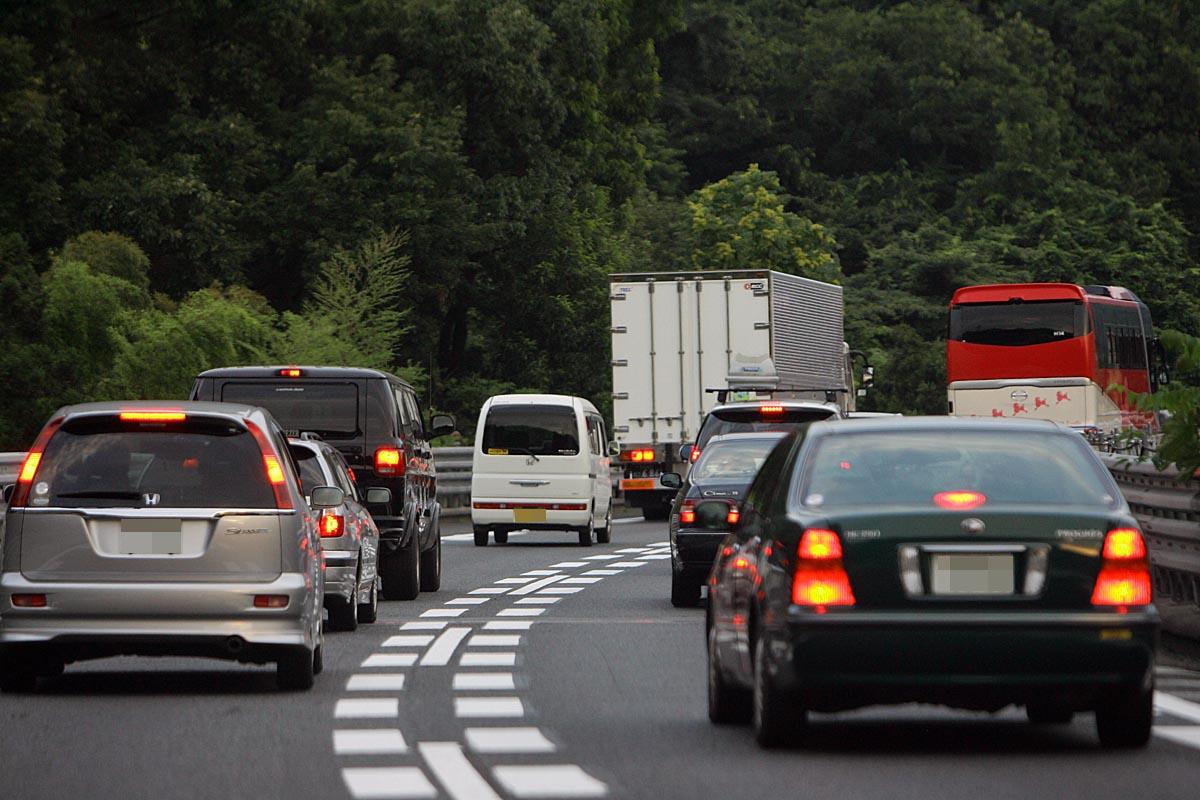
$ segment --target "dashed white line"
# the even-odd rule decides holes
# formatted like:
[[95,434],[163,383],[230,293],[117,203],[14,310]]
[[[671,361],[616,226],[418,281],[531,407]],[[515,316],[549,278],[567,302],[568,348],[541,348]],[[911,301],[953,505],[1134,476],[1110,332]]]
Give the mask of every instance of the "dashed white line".
[[397,717],[399,713],[399,698],[390,698],[348,699],[341,699],[336,702],[334,716],[338,719],[367,718],[386,718]]
[[529,617],[538,616],[544,613],[546,609],[542,608],[506,608],[497,612],[496,617]]
[[452,686],[454,690],[465,691],[490,690],[516,690],[514,674],[510,673],[456,673],[453,678]]
[[498,595],[503,594],[509,591],[509,589],[504,587],[481,587],[469,591],[468,594],[477,595]]
[[528,571],[522,573],[523,576],[547,576],[557,574],[559,570],[551,569],[536,569]]
[[494,791],[489,783],[478,773],[462,751],[461,745],[456,742],[423,742],[418,744],[418,748],[430,770],[446,791],[455,800],[501,800],[500,796]]
[[523,716],[525,712],[524,705],[519,697],[504,696],[506,697],[454,697],[455,715],[459,717],[491,718],[518,717]]
[[643,561],[667,559],[671,556],[666,553],[653,553],[638,557],[638,559]]
[[533,596],[519,599],[513,605],[548,605],[560,602],[562,598],[560,597]]
[[635,517],[620,518],[612,520],[612,524],[628,524],[644,522],[645,520],[644,516],[639,516]]
[[521,766],[498,766],[493,769],[493,775],[505,790],[519,798],[553,798],[602,797],[607,794],[607,785],[594,778],[576,765]]
[[632,547],[628,548],[617,549],[616,553],[642,553],[647,551],[652,548],[640,547]]
[[578,561],[567,561],[552,565],[552,567],[567,568],[574,568],[588,566],[588,562]]
[[597,555],[585,556],[584,559],[589,561],[606,560],[611,560],[620,558],[620,556],[613,554],[599,554]]
[[611,563],[607,566],[613,567],[628,568],[645,566],[647,562],[641,561],[621,561]]
[[609,576],[621,574],[623,570],[617,569],[593,569],[580,573],[585,576]]
[[514,647],[519,645],[521,639],[520,635],[502,635],[474,634],[467,643],[467,647]]
[[473,752],[488,754],[542,753],[555,752],[556,746],[535,727],[477,727],[465,729],[465,737],[467,745]]
[[402,634],[389,637],[382,642],[382,647],[424,647],[434,640],[434,636],[430,634],[412,634],[406,635]]
[[562,580],[562,584],[590,584],[598,582],[603,579],[600,577],[573,577]]
[[450,606],[456,606],[460,605],[469,606],[473,606],[480,605],[489,601],[490,598],[486,597],[463,597],[446,601],[445,605]]
[[1189,726],[1155,726],[1154,735],[1165,738],[1180,744],[1200,749],[1200,725],[1193,725]]
[[404,673],[394,673],[390,674],[360,674],[352,675],[348,680],[345,688],[349,691],[396,691],[404,689],[405,677]]
[[559,581],[563,579],[563,575],[556,575],[543,578],[513,590],[510,594],[514,596],[526,595]]
[[568,595],[577,593],[583,591],[584,587],[580,586],[552,586],[539,590],[538,595]]
[[1181,718],[1200,723],[1200,704],[1191,702],[1167,693],[1156,692],[1154,698],[1155,707]]
[[430,798],[437,798],[437,790],[419,767],[380,767],[378,768],[348,768],[342,770],[343,779],[350,794],[357,800],[402,800]]
[[403,623],[399,628],[401,631],[418,630],[442,630],[449,624],[445,621],[429,620],[418,620]]
[[401,653],[399,654],[372,654],[365,659],[361,666],[365,668],[385,668],[408,667],[412,666],[416,663],[417,657],[417,653]]
[[505,585],[523,584],[534,580],[534,577],[508,577],[510,578],[505,578],[495,581],[496,584]]
[[334,752],[339,755],[382,754],[399,754],[408,752],[408,747],[399,729],[340,729],[333,732],[333,742]]
[[516,662],[516,652],[484,652],[464,652],[460,658],[459,665],[463,667],[482,667],[513,666]]
[[[495,620],[484,623],[483,630],[505,630],[509,631],[520,630],[528,630],[532,627],[533,621]],[[542,590],[546,592],[551,590]]]
[[420,662],[420,666],[442,666],[448,664],[458,646],[471,632],[470,628],[460,627],[458,628],[449,628],[443,632],[425,653]]
[[433,608],[422,612],[421,617],[428,618],[435,618],[458,617],[465,613],[468,610],[464,608]]

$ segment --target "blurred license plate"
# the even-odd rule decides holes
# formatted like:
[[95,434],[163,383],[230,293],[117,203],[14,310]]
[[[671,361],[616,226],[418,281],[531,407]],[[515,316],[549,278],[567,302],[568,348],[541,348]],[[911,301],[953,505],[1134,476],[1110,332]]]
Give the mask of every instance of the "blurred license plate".
[[118,538],[118,548],[121,553],[133,555],[166,555],[179,554],[182,548],[181,543],[182,520],[177,519],[129,519],[121,521],[121,528]]
[[945,554],[933,555],[931,563],[932,593],[936,595],[999,595],[1012,594],[1014,590],[1014,565],[1013,556],[1009,554]]
[[514,516],[514,521],[518,523],[536,523],[545,522],[547,518],[546,508],[517,508],[513,510]]

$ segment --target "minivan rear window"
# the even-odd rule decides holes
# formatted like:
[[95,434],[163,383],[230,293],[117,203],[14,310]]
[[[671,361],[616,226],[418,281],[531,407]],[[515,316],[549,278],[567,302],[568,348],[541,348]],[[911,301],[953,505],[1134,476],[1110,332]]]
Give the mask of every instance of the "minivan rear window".
[[358,413],[358,387],[352,383],[336,383],[290,380],[281,382],[226,382],[221,389],[220,400],[262,407],[268,410],[289,434],[308,431],[332,438],[345,438],[359,434]]
[[521,405],[500,405],[491,407],[486,419],[482,441],[482,450],[485,454],[500,455],[572,456],[579,454],[578,423],[572,407],[557,405]]
[[267,477],[260,448],[247,429],[229,420],[190,417],[182,423],[169,423],[157,428],[132,425],[107,416],[70,419],[50,438],[29,497],[29,506],[96,508],[122,507],[201,508],[276,508],[276,498]]

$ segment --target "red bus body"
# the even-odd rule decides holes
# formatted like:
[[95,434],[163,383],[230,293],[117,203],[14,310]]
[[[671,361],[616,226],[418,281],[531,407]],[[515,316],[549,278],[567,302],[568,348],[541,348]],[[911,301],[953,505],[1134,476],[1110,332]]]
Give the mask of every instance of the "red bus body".
[[1148,416],[1133,409],[1125,390],[1142,393],[1152,390],[1151,380],[1153,332],[1148,308],[1131,292],[1122,288],[1052,283],[973,286],[957,290],[951,302],[947,341],[948,402],[951,415],[1050,419],[1080,428],[1094,428],[1108,432],[1148,424]]

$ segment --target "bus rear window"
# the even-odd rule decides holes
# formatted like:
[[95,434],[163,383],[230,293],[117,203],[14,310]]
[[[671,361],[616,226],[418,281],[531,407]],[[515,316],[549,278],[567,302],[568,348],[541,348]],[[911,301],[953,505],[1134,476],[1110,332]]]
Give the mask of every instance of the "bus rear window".
[[948,336],[951,341],[998,346],[1025,346],[1057,342],[1085,335],[1088,331],[1086,308],[1081,301],[1048,301],[1043,302],[984,304],[964,304],[951,307]]
[[221,389],[221,401],[257,406],[267,409],[288,433],[313,432],[327,438],[346,438],[358,435],[358,387],[351,383],[322,383],[307,381],[290,380],[278,382],[227,382]]
[[482,441],[482,453],[495,455],[573,456],[579,454],[578,426],[574,410],[568,406],[550,405],[521,405],[494,405],[489,411],[486,419]]

